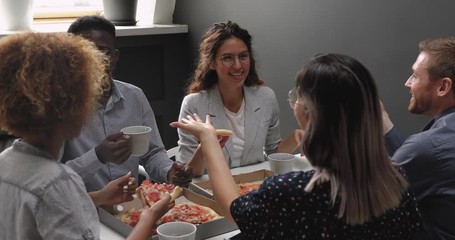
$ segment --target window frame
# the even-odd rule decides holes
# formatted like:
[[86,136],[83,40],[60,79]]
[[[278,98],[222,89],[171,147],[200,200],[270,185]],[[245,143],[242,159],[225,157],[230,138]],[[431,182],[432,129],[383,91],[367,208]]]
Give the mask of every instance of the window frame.
[[65,4],[60,5],[51,2],[48,6],[42,6],[45,5],[45,0],[43,0],[43,5],[35,2],[34,11],[34,21],[52,20],[65,19],[74,19],[81,16],[88,15],[102,15],[103,11],[102,1],[97,1],[97,4],[95,1],[88,5],[78,6],[76,4],[76,0],[73,1],[74,6],[68,6],[68,2]]

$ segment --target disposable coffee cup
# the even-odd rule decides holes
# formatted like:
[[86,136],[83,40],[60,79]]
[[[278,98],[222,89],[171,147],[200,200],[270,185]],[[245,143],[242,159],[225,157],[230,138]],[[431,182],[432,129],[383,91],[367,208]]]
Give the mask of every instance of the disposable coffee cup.
[[275,153],[268,155],[268,159],[270,166],[270,170],[276,174],[284,174],[293,171],[293,168],[295,163],[295,159],[296,159],[295,155],[287,153]]
[[159,240],[194,240],[196,236],[197,227],[193,224],[185,222],[169,222],[158,226],[157,231],[159,238]]
[[151,128],[147,126],[131,126],[121,129],[121,132],[129,136],[131,141],[132,153],[131,157],[132,156],[142,156],[145,154],[149,151],[150,137]]
[[33,0],[0,0],[0,30],[16,31],[25,30],[31,30],[33,23]]

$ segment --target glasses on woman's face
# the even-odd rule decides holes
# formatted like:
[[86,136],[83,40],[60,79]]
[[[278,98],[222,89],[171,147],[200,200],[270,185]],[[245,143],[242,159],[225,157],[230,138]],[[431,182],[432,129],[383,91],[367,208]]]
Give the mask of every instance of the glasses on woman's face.
[[296,88],[294,88],[290,90],[288,94],[288,99],[287,99],[291,108],[294,109],[295,109],[296,105],[298,105],[303,106],[303,110],[304,112],[308,112],[308,108],[307,108],[306,104],[304,104],[302,100],[299,96]]
[[224,54],[218,59],[220,59],[222,64],[226,67],[230,67],[233,66],[236,61],[237,58],[240,63],[244,63],[245,64],[250,62],[250,55],[248,51],[245,51],[237,55],[231,54]]

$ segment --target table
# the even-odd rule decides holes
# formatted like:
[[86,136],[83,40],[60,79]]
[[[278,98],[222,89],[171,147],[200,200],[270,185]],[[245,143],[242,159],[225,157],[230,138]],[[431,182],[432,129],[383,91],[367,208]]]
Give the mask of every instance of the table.
[[[124,237],[115,231],[105,225],[101,223],[100,234],[100,239],[103,240],[125,240],[125,237]],[[212,237],[205,240],[221,240],[228,239],[233,236],[234,236],[241,232],[238,230],[237,230],[217,236]]]
[[[240,167],[231,169],[232,175],[251,172],[258,170],[265,169],[269,170],[269,162],[262,162],[257,164]],[[123,240],[126,238],[121,235],[105,225],[101,222],[100,237],[101,240]],[[298,155],[296,155],[296,161],[293,170],[296,171],[302,170],[305,171],[311,170],[312,168],[308,161],[305,157],[301,157]],[[233,236],[234,236],[241,232],[238,230],[233,231],[206,239],[207,240],[221,240],[228,239]],[[193,182],[205,181],[209,179],[207,174],[200,177],[193,179]]]

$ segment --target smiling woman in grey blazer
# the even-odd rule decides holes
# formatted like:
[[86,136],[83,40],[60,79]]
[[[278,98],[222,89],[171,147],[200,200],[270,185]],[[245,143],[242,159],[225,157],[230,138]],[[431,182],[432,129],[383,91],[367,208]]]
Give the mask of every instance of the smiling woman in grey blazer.
[[[225,138],[221,139],[219,143],[226,145],[223,149],[226,160],[230,168],[252,164],[264,161],[266,155],[275,152],[293,152],[298,145],[302,132],[298,129],[290,136],[282,140],[279,129],[279,109],[275,94],[269,87],[264,86],[264,82],[259,79],[255,66],[255,62],[251,45],[251,35],[237,24],[229,21],[222,23],[217,23],[206,32],[200,45],[198,64],[188,88],[188,94],[182,102],[179,120],[195,113],[201,116],[210,115],[213,126],[218,129],[230,129],[234,133],[229,139]],[[193,169],[193,175],[197,177],[204,173],[205,165],[198,141],[193,135],[179,129],[179,152],[178,161],[187,162]]]

